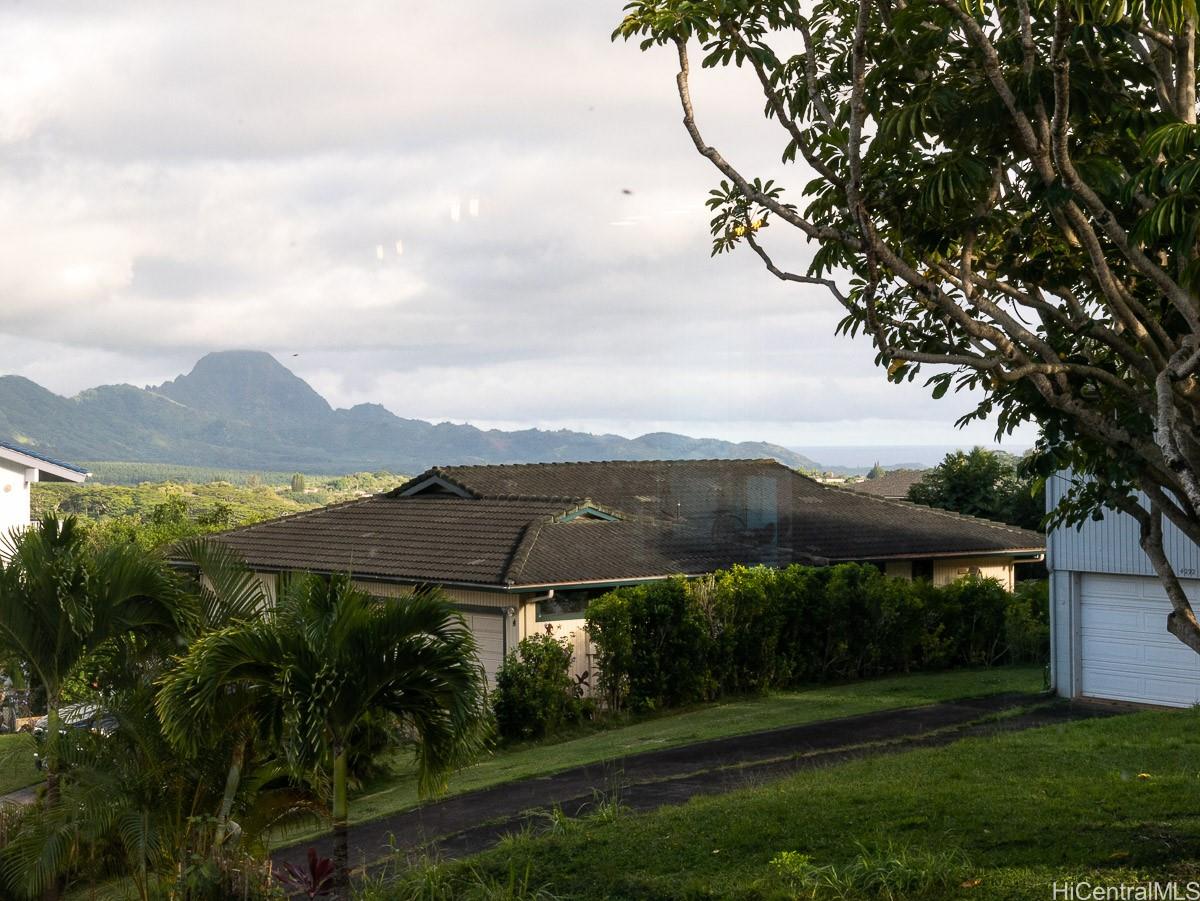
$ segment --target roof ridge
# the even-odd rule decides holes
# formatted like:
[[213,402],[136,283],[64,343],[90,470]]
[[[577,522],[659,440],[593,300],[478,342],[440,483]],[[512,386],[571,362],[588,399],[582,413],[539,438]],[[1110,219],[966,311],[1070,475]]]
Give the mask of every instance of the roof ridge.
[[414,479],[436,471],[443,474],[448,469],[512,469],[534,467],[560,467],[604,464],[609,465],[617,464],[628,465],[656,463],[769,463],[787,467],[784,463],[772,457],[738,457],[734,458],[665,458],[643,459],[610,459],[559,461],[536,461],[516,463],[478,464],[453,464],[434,467]]
[[501,578],[506,585],[518,584],[518,577],[526,565],[543,527],[554,519],[539,518],[532,520],[524,526],[504,568]]
[[543,501],[556,503],[560,502],[581,503],[589,500],[586,495],[566,495],[532,494],[510,493],[512,494],[482,494],[479,499],[484,500],[527,501]]

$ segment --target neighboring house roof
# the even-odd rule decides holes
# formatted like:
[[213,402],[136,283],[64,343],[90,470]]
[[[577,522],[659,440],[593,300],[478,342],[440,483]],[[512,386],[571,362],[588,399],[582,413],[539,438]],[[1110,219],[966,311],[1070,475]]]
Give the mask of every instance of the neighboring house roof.
[[641,580],[679,573],[698,575],[738,563],[779,565],[899,557],[1041,552],[1045,540],[1037,533],[934,509],[865,496],[819,484],[772,460],[717,460],[709,461],[635,461],[434,468],[387,494],[246,527],[220,535],[257,569],[347,571],[366,577],[515,588]]
[[848,483],[845,487],[863,494],[894,499],[902,499],[907,498],[909,489],[926,474],[926,470],[902,469],[887,471],[876,477]]
[[85,469],[33,451],[25,447],[0,441],[0,459],[5,459],[27,468],[36,469],[49,481],[82,482],[91,474]]

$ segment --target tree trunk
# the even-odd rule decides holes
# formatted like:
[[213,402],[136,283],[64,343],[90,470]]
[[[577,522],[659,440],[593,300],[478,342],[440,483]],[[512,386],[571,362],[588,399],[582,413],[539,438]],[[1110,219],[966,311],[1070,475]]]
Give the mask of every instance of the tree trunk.
[[[45,738],[46,787],[45,804],[48,811],[58,806],[60,798],[59,782],[60,778],[57,745],[62,726],[59,711],[59,700],[48,692],[47,703],[47,722]],[[60,876],[56,873],[50,876],[42,894],[42,901],[57,901],[60,897]]]
[[334,879],[334,896],[341,901],[350,901],[350,884],[348,838],[347,769],[348,754],[344,745],[337,743],[334,747],[333,774],[333,793],[332,816]]
[[242,737],[235,745],[222,799],[218,813],[214,837],[214,849],[219,848],[223,842],[225,837],[229,818],[237,791],[240,784],[240,779],[245,760],[246,750],[246,740]]

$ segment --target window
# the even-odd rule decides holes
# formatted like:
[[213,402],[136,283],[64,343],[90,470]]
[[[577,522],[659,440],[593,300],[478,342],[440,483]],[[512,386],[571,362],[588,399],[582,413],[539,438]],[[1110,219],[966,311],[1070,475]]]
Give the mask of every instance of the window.
[[933,561],[929,559],[912,560],[912,579],[916,580],[920,579],[932,581],[933,577]]
[[552,599],[538,601],[536,605],[536,622],[542,622],[582,619],[590,597],[598,593],[582,590],[574,591],[557,591]]

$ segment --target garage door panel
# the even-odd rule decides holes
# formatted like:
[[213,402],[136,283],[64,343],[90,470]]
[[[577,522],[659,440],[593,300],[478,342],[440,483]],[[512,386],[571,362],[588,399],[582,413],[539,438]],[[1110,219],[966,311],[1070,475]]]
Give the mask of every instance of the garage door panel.
[[[1095,576],[1088,574],[1081,579],[1080,620],[1082,694],[1093,697],[1177,706],[1189,706],[1200,700],[1200,657],[1166,632],[1166,619],[1170,606],[1156,579],[1141,577]],[[1192,582],[1185,586],[1189,596],[1200,596],[1200,584]]]
[[[1131,600],[1159,600],[1166,603],[1167,597],[1164,589],[1157,578],[1145,576],[1132,576],[1087,574],[1083,577],[1087,583],[1087,595],[1094,597],[1105,597],[1127,602]],[[1181,580],[1181,585],[1189,600],[1200,601],[1200,580]]]
[[1144,673],[1132,673],[1128,671],[1107,671],[1097,667],[1091,671],[1084,692],[1091,697],[1175,706],[1190,706],[1200,701],[1200,686],[1195,682],[1180,681],[1173,676],[1160,676]]
[[1084,608],[1081,624],[1084,630],[1109,631],[1124,633],[1132,631],[1142,631],[1144,627],[1145,612],[1135,606],[1111,606],[1106,603],[1102,605],[1097,599]]
[[495,613],[486,613],[461,611],[465,621],[475,637],[480,661],[486,672],[489,685],[494,685],[495,677],[504,660],[504,641],[506,622],[505,616]]
[[1200,657],[1165,631],[1165,623],[1160,619],[1152,628],[1166,636],[1166,641],[1159,638],[1140,640],[1135,636],[1155,634],[1147,630],[1140,632],[1133,630],[1118,635],[1083,631],[1084,646],[1093,662],[1111,662],[1134,663],[1163,668],[1196,670],[1200,664]]
[[1173,678],[1164,678],[1148,676],[1145,682],[1145,696],[1163,699],[1164,702],[1174,706],[1192,706],[1200,701],[1200,682],[1194,678],[1191,682],[1179,681]]

